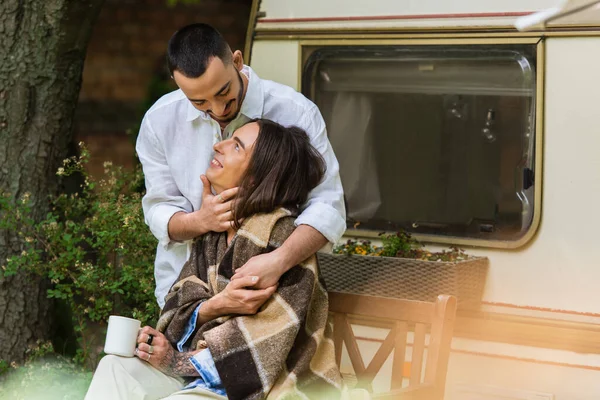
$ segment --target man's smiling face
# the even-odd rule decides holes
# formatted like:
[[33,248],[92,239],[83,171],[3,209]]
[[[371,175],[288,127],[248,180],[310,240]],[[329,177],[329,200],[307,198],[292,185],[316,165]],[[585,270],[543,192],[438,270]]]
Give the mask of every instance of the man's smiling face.
[[240,110],[244,95],[244,83],[240,72],[243,66],[241,52],[237,51],[232,55],[232,62],[226,64],[217,56],[209,60],[206,70],[199,78],[188,78],[177,70],[173,71],[173,77],[176,83],[186,96],[197,109],[205,112],[222,125],[226,124],[235,118]]

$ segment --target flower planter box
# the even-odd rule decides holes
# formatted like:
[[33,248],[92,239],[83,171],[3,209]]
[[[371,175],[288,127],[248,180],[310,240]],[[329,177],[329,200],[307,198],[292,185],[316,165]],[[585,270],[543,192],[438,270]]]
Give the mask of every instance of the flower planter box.
[[427,261],[414,259],[318,253],[319,265],[328,290],[342,292],[396,298],[426,301],[433,301],[440,293],[457,296],[459,307],[474,307],[481,301],[487,273],[489,260],[485,257],[472,257],[466,260],[451,262]]

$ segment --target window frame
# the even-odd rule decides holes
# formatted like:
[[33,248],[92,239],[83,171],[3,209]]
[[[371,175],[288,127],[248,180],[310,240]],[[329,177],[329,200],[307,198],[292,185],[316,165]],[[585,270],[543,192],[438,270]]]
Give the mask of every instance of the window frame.
[[[355,46],[360,47],[394,45],[409,46],[493,45],[512,44],[528,44],[535,45],[536,53],[536,83],[534,145],[535,157],[535,162],[533,215],[531,224],[527,230],[520,238],[513,240],[480,239],[454,236],[441,236],[429,234],[411,233],[413,237],[424,243],[506,249],[515,249],[523,247],[534,238],[540,226],[542,211],[543,161],[544,101],[544,80],[545,74],[544,37],[505,37],[483,38],[462,38],[450,35],[439,35],[441,36],[424,39],[419,38],[393,39],[357,39],[352,37],[321,40],[299,40],[298,89],[302,90],[304,82],[302,80],[304,69],[312,53],[320,49],[333,46]],[[378,232],[355,229],[347,229],[343,236],[358,238],[375,239],[379,236]],[[316,80],[312,79],[310,91],[314,96]]]

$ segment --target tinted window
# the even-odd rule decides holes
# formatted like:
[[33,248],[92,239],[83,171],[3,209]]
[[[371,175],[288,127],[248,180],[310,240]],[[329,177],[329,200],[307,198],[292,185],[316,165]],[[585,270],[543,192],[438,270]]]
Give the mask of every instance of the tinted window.
[[536,76],[535,71],[535,45],[485,46],[450,46],[323,47],[311,53],[303,72],[303,90],[319,107],[326,121],[329,137],[340,163],[340,172],[346,195],[349,228],[378,231],[392,231],[402,228],[411,232],[482,239],[516,240],[525,234],[533,220],[535,113]]

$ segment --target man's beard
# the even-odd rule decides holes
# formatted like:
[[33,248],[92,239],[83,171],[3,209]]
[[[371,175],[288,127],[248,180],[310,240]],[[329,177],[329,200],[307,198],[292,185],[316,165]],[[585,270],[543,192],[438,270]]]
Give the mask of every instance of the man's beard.
[[219,119],[214,117],[212,118],[221,123],[228,123],[235,119],[238,115],[241,109],[242,101],[243,103],[244,89],[244,85],[243,80],[241,76],[241,72],[238,71],[238,76],[239,84],[240,88],[236,100],[238,109],[237,110],[232,116],[226,119]]

